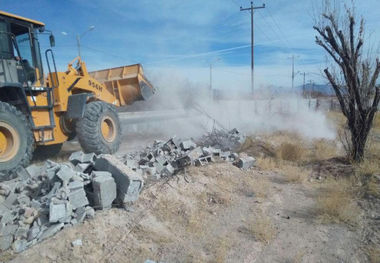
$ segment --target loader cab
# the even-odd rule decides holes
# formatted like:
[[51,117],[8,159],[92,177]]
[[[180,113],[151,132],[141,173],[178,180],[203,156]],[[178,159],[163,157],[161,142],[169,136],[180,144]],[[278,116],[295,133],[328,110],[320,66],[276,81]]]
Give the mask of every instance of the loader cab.
[[44,25],[43,23],[0,11],[0,86],[13,86],[17,85],[26,86],[27,84],[37,86],[43,85],[44,80],[40,48],[38,38],[38,32],[44,32]]

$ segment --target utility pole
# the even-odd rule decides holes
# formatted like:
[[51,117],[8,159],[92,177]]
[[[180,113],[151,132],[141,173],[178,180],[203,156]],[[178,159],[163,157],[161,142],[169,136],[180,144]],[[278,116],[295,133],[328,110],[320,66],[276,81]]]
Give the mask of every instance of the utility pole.
[[248,8],[246,8],[240,7],[240,11],[245,11],[249,10],[251,14],[251,88],[252,96],[254,93],[254,10],[256,9],[260,9],[265,8],[265,4],[261,5],[263,6],[256,7],[253,5],[253,1],[251,1],[251,6]]
[[213,82],[212,76],[213,64],[221,60],[220,58],[215,59],[217,60],[211,61],[209,66],[210,71],[209,75],[210,73],[209,79],[210,77],[209,91],[211,98],[213,93],[212,86],[212,80]]
[[294,92],[294,84],[295,74],[301,73],[299,72],[295,73],[294,69],[295,63],[295,58],[297,58],[300,56],[296,56],[293,54],[291,58],[292,60],[292,92]]
[[303,72],[303,92],[302,96],[304,97],[305,96],[306,82],[305,84],[306,78],[305,79],[306,75],[306,72]]
[[87,32],[91,31],[96,27],[94,26],[90,26],[88,29],[81,34],[77,34],[76,36],[77,44],[78,52],[78,56],[81,57],[81,51],[80,53],[81,47],[80,40]]

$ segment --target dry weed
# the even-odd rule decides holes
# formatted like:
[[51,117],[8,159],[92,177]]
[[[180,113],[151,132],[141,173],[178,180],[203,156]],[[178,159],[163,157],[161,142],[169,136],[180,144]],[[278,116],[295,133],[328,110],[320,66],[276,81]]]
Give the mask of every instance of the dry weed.
[[322,189],[320,189],[320,195],[317,199],[317,210],[319,214],[319,218],[325,223],[333,222],[334,223],[345,223],[352,226],[356,226],[360,218],[361,210],[358,205],[355,199],[355,190],[353,186],[351,181],[347,179],[340,179],[334,182],[330,181],[326,182]]
[[380,164],[379,160],[370,160],[366,159],[364,160],[356,166],[356,173],[360,176],[371,176],[376,174],[380,174]]
[[278,161],[272,158],[263,158],[259,157],[261,158],[257,158],[257,163],[258,167],[259,167],[263,170],[272,171],[270,170],[274,170],[279,167]]
[[156,204],[153,209],[153,212],[158,219],[162,222],[169,222],[173,223],[174,222],[179,224],[183,224],[188,221],[187,220],[188,214],[186,207],[184,203],[174,199],[170,199],[166,197],[161,197],[156,203]]
[[187,232],[193,236],[197,237],[206,236],[209,231],[208,232],[207,221],[207,217],[210,215],[204,210],[195,210],[197,211],[192,211],[189,216],[187,224],[185,226]]
[[213,258],[210,262],[222,263],[226,261],[228,253],[231,248],[232,244],[232,241],[228,238],[224,237],[220,237],[215,240],[213,240],[206,246],[209,251],[213,254]]
[[380,181],[378,177],[380,174],[380,164],[378,161],[365,159],[365,160],[355,166],[355,178],[357,181],[356,186],[357,184],[357,192],[362,196],[368,196],[368,195],[376,197],[380,197]]
[[277,158],[288,161],[296,162],[301,160],[304,156],[306,152],[305,148],[301,144],[287,143],[282,143],[279,148],[278,146],[277,153],[276,152]]
[[266,216],[263,212],[259,212],[258,214],[254,215],[252,215],[252,217],[245,221],[246,225],[245,226],[248,233],[252,235],[255,239],[266,244],[269,244],[271,240],[273,240],[276,234],[276,231],[270,218],[270,217]]
[[313,155],[313,159],[318,160],[322,160],[329,159],[336,156],[337,154],[337,146],[335,141],[328,140],[324,139],[320,139],[318,140],[314,140],[312,143]]
[[377,112],[374,118],[373,125],[373,129],[378,130],[380,130],[380,113],[378,112]]
[[201,207],[212,206],[217,205],[224,206],[228,206],[231,204],[232,200],[232,196],[230,192],[229,191],[217,192],[204,192],[206,191],[202,192],[197,196],[197,200],[199,200]]
[[292,165],[284,165],[283,167],[282,165],[281,171],[284,175],[287,181],[291,183],[302,183],[306,181],[308,177],[309,171],[301,167]]
[[380,247],[372,247],[368,249],[367,250],[367,254],[369,259],[371,263],[376,263],[380,262]]
[[266,177],[260,176],[256,176],[248,175],[244,178],[246,178],[244,186],[244,192],[249,193],[253,192],[254,193],[256,197],[262,198],[266,198],[268,195],[270,187],[270,183]]

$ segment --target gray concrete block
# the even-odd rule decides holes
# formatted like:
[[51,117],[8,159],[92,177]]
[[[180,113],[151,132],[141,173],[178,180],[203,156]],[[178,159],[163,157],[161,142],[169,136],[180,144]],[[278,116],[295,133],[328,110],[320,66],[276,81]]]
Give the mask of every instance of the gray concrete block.
[[106,171],[92,171],[92,174],[91,174],[93,178],[103,176],[107,176],[105,177],[109,176],[113,176],[112,175],[110,172]]
[[167,164],[168,162],[167,158],[165,156],[161,155],[160,155],[156,157],[156,162],[162,165],[163,166]]
[[32,240],[37,238],[37,237],[40,232],[40,226],[39,228],[36,224],[36,226],[31,227],[28,232],[27,235],[27,240],[28,242],[32,241]]
[[75,175],[76,172],[70,167],[67,165],[62,165],[60,169],[57,174],[57,175],[61,180],[62,182],[67,184],[71,178]]
[[14,238],[17,239],[23,238],[26,239],[27,237],[28,232],[30,227],[28,226],[30,225],[26,225],[24,226],[19,226],[19,227],[15,233]]
[[77,152],[72,153],[69,158],[69,161],[75,165],[80,164],[78,163],[83,163],[83,158],[85,154],[81,151],[77,151]]
[[231,152],[229,151],[225,151],[227,152],[221,152],[220,157],[222,160],[228,160],[230,155],[231,155]]
[[73,209],[76,209],[80,207],[83,207],[89,204],[86,194],[83,188],[82,188],[80,189],[79,189],[71,191],[70,192],[68,196],[70,203]]
[[38,201],[33,199],[30,204],[31,207],[37,210],[41,208],[41,203]]
[[51,202],[49,208],[49,221],[50,223],[61,222],[67,221],[71,215],[72,211],[72,207],[71,207],[70,203],[66,202],[67,203],[55,203]]
[[18,195],[17,199],[17,203],[21,205],[22,206],[29,206],[30,204],[30,197],[24,194],[19,194],[21,195]]
[[92,153],[88,153],[86,154],[81,151],[79,151],[71,154],[69,158],[69,161],[75,165],[76,165],[79,163],[94,163],[96,159],[96,154]]
[[13,236],[11,235],[7,235],[9,236],[0,236],[0,251],[4,251],[10,248],[12,244],[13,240]]
[[27,248],[27,241],[25,239],[21,239],[19,240],[15,240],[12,245],[13,250],[17,253],[19,253],[23,251]]
[[1,219],[0,224],[7,224],[12,222],[17,216],[14,212],[1,204],[0,205]]
[[64,227],[64,223],[57,223],[52,225],[42,232],[42,233],[38,239],[38,241],[41,241],[52,236]]
[[79,222],[83,222],[84,218],[85,220],[86,213],[86,209],[85,207],[81,207],[77,209],[75,213],[77,221]]
[[168,165],[164,166],[164,168],[161,173],[164,176],[169,176],[173,175],[175,171],[174,167],[170,164],[166,164]]
[[185,140],[187,141],[182,141],[180,144],[181,148],[184,150],[189,150],[197,147],[197,145],[191,140]]
[[133,159],[127,159],[125,163],[128,167],[132,169],[136,169],[139,168],[139,165],[137,160]]
[[91,219],[93,219],[95,216],[95,211],[92,207],[88,206],[85,208],[86,218]]
[[94,202],[95,208],[106,209],[104,208],[109,208],[112,206],[112,202],[115,200],[117,195],[115,179],[111,176],[98,176],[94,178],[92,183],[94,192]]
[[202,157],[196,160],[195,161],[195,166],[203,166],[208,164],[209,163],[214,161],[212,156],[204,156],[206,157]]
[[18,225],[12,224],[9,224],[5,225],[1,225],[0,232],[0,236],[4,236],[13,235],[15,234],[18,228]]
[[85,163],[89,163],[94,164],[96,160],[97,157],[95,153],[86,153],[88,154],[84,154],[82,157],[82,161],[80,162]]
[[3,203],[2,204],[9,209],[12,209],[13,207],[16,203],[18,195],[14,193],[10,193]]
[[81,239],[77,239],[73,241],[72,240],[71,244],[73,247],[80,246],[84,245],[83,244]]
[[188,153],[187,155],[190,159],[193,164],[195,160],[199,158],[203,155],[203,151],[202,151],[201,147],[197,147],[195,148]]
[[75,170],[79,172],[85,172],[91,165],[91,163],[79,163],[75,166]]
[[240,157],[238,161],[234,164],[238,167],[244,170],[250,169],[251,168],[255,165],[256,159],[252,157],[248,156],[246,157]]
[[9,186],[5,184],[0,184],[0,195],[5,196],[5,197],[9,195],[11,192],[11,190]]
[[31,165],[27,167],[26,170],[30,176],[31,177],[36,177],[44,173],[45,171],[43,170],[45,170],[43,166]]
[[85,184],[81,181],[72,181],[74,182],[70,182],[68,185],[68,189],[71,191],[77,190],[79,189],[83,189],[84,185]]
[[143,180],[141,176],[131,169],[125,165],[120,161],[111,155],[100,155],[96,161],[95,165],[95,169],[101,171],[109,171],[112,175],[115,180],[117,187],[117,197],[122,203],[127,202],[136,201],[141,190],[143,186]]

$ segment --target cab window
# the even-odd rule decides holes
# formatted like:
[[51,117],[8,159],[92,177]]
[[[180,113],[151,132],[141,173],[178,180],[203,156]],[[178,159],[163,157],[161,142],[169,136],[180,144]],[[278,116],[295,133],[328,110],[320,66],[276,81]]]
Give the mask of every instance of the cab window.
[[0,20],[0,57],[6,59],[10,59],[13,57],[13,53],[12,48],[10,36],[8,32],[7,24],[4,21]]
[[32,53],[32,43],[30,37],[29,29],[26,27],[16,24],[11,24],[11,31],[15,36],[15,38],[20,54],[17,54],[17,52],[15,52],[15,56],[21,55],[20,56],[19,60],[20,59],[27,76],[26,77],[28,81],[35,82],[36,79],[35,74],[35,68]]

